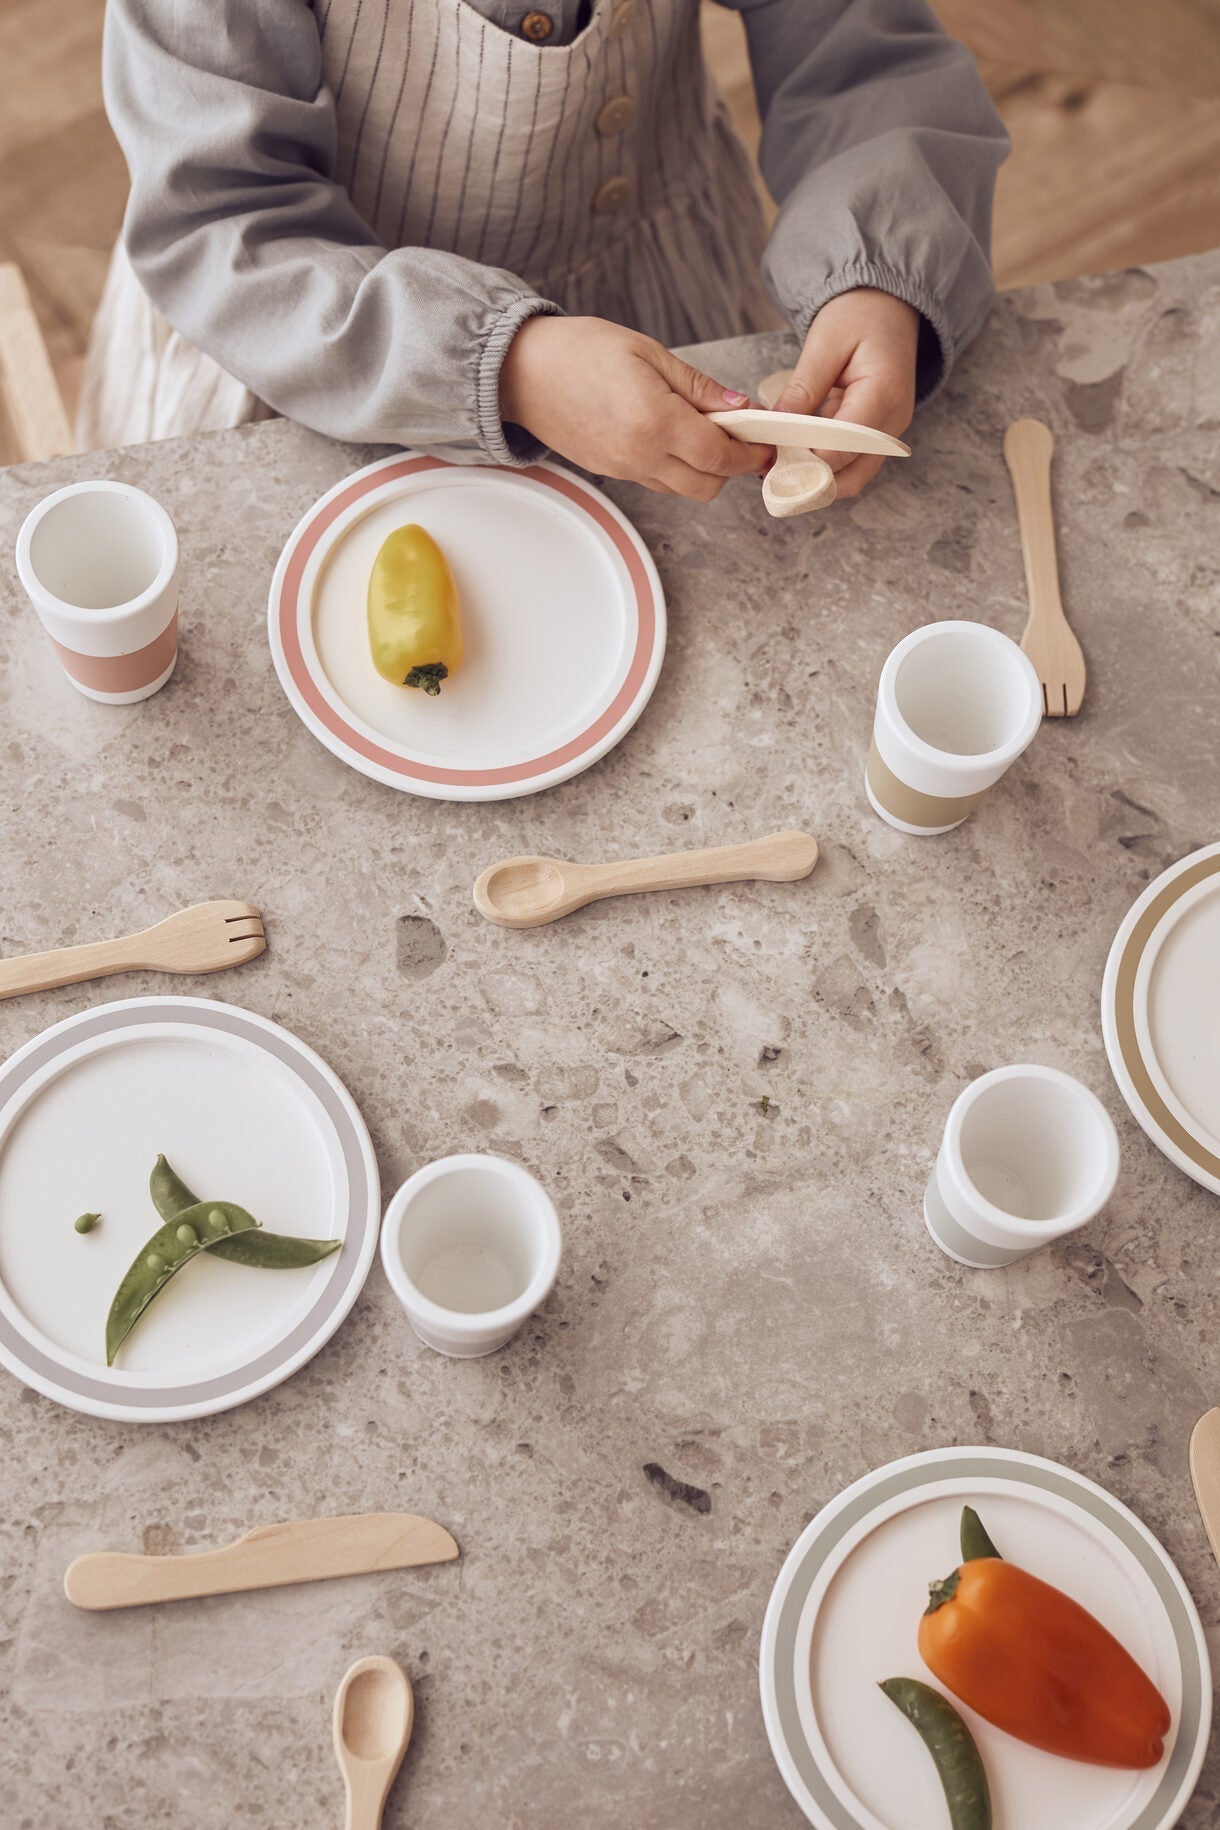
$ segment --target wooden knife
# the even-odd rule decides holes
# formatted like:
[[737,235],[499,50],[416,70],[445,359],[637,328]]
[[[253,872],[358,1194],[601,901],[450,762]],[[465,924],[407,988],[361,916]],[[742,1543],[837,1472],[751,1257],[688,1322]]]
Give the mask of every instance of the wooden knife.
[[1220,1564],[1220,1409],[1212,1408],[1198,1421],[1192,1432],[1189,1448],[1189,1464],[1198,1506],[1214,1556]]
[[109,1552],[88,1553],[73,1560],[65,1574],[64,1587],[68,1599],[82,1609],[102,1610],[248,1590],[450,1561],[460,1557],[459,1546],[447,1530],[429,1519],[404,1513],[373,1513],[268,1525],[254,1529],[228,1545],[195,1553],[155,1556]]

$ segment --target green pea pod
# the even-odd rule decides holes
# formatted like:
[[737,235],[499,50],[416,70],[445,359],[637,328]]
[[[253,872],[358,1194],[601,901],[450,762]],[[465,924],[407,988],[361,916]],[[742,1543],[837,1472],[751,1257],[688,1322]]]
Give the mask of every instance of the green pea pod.
[[341,1244],[340,1239],[319,1239],[275,1234],[260,1227],[257,1231],[236,1233],[211,1245],[210,1256],[253,1268],[286,1269],[312,1266],[338,1250]]
[[174,1218],[184,1209],[198,1204],[198,1197],[190,1190],[176,1173],[163,1154],[157,1158],[150,1176],[150,1193],[156,1211],[167,1221]]
[[979,1559],[991,1559],[1002,1560],[1000,1553],[991,1540],[977,1512],[969,1506],[964,1506],[960,1523],[960,1548],[963,1563]]
[[931,1754],[945,1794],[951,1830],[992,1830],[992,1810],[986,1773],[976,1746],[964,1720],[942,1694],[925,1684],[910,1678],[892,1678],[879,1684],[882,1690],[914,1726]]
[[120,1348],[144,1311],[173,1275],[201,1251],[210,1249],[232,1234],[256,1229],[259,1223],[243,1208],[228,1202],[205,1202],[181,1209],[148,1240],[121,1281],[108,1314],[106,1328],[107,1365],[112,1365]]
[[[260,1227],[256,1234],[233,1235],[211,1245],[212,1256],[253,1268],[285,1269],[310,1267],[339,1249],[341,1240],[320,1240],[272,1233]],[[197,1198],[171,1167],[164,1155],[159,1155],[150,1177],[150,1193],[158,1213],[168,1222],[186,1208],[197,1204]]]

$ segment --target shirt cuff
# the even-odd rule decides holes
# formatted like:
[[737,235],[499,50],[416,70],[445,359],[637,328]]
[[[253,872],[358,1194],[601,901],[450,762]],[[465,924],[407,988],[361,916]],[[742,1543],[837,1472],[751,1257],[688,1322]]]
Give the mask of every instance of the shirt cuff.
[[921,283],[883,264],[861,260],[844,265],[829,277],[792,317],[793,330],[803,341],[816,314],[835,296],[862,287],[883,291],[907,303],[920,313],[921,321],[916,363],[916,401],[923,402],[939,390],[950,370],[956,351],[954,337],[945,308]]
[[525,322],[535,315],[565,315],[557,305],[534,295],[524,295],[512,303],[495,321],[480,353],[476,381],[476,409],[479,437],[491,463],[522,469],[547,455],[547,448],[524,428],[501,420],[499,404],[499,380],[501,367],[512,339]]

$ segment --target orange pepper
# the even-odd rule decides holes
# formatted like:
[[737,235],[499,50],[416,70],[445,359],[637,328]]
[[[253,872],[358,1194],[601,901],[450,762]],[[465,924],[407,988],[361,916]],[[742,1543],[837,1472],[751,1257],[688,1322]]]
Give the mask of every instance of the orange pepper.
[[1159,1692],[1128,1652],[1090,1613],[1059,1590],[997,1556],[966,1561],[947,1580],[930,1585],[931,1602],[918,1627],[918,1650],[931,1672],[963,1702],[996,1727],[1044,1751],[1096,1765],[1136,1769],[1154,1766],[1161,1760],[1171,1714]]

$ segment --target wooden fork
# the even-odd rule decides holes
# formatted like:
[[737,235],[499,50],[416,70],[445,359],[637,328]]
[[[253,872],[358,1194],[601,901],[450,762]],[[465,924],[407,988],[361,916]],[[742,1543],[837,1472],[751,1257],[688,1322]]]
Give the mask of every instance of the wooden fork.
[[250,961],[265,950],[266,940],[260,912],[247,903],[220,899],[189,907],[134,935],[0,961],[0,999],[127,971],[152,970],[186,974],[215,972]]
[[1087,680],[1084,654],[1067,621],[1060,597],[1050,485],[1053,433],[1039,421],[1022,420],[1008,426],[1003,447],[1014,490],[1029,602],[1029,615],[1020,644],[1037,671],[1042,686],[1045,716],[1075,716],[1080,709]]

